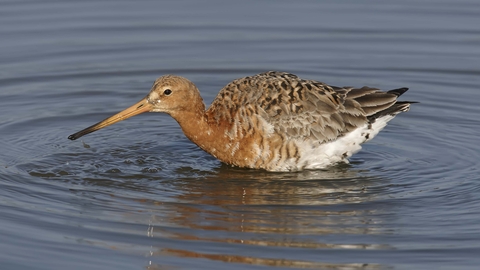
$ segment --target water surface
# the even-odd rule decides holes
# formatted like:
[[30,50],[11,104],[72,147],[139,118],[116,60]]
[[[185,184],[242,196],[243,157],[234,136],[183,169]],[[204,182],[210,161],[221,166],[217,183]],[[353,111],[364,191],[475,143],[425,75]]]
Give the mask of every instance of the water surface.
[[[379,1],[296,1],[251,1],[231,2],[209,1],[3,1],[0,6],[0,261],[3,269],[293,269],[476,269],[480,263],[480,177],[479,115],[480,55],[479,4],[472,0],[454,1],[404,1],[398,3]],[[268,70],[286,71],[335,85],[370,86],[386,89],[411,87],[402,99],[418,101],[409,112],[400,115],[347,164],[340,164],[327,170],[290,173],[272,173],[234,168],[222,164],[187,140],[174,120],[163,114],[146,114],[138,116],[72,142],[66,136],[132,105],[146,95],[156,77],[170,73],[185,76],[197,84],[208,106],[222,87],[232,80]]]

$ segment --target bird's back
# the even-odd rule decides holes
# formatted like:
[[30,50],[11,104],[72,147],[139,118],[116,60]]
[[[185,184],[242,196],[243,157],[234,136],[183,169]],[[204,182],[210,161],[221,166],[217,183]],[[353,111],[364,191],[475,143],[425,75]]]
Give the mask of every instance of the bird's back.
[[[408,88],[402,88],[385,92],[374,88],[366,87],[359,88],[330,86],[324,83],[312,80],[306,80],[289,73],[272,71],[234,80],[221,90],[206,112],[215,122],[230,123],[230,128],[225,134],[233,140],[240,140],[261,134],[262,142],[255,144],[256,151],[267,157],[279,156],[267,162],[269,167],[282,166],[278,164],[287,160],[299,162],[307,155],[313,156],[306,159],[314,159],[318,152],[326,150],[311,151],[339,140],[360,129],[365,129],[362,135],[364,140],[354,140],[359,144],[373,137],[380,130],[372,130],[377,119],[395,115],[409,109],[409,102],[397,102],[397,97],[404,93]],[[293,152],[297,154],[283,160],[281,151],[286,152]],[[270,139],[277,141],[278,147],[263,141]],[[342,154],[344,160],[355,151],[347,151]],[[308,163],[313,163],[307,160],[306,164],[300,165],[309,168]]]

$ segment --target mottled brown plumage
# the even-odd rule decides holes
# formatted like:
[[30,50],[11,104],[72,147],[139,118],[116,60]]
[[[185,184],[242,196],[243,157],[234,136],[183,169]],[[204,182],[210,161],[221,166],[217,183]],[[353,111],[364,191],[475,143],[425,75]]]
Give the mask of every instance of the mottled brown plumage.
[[397,102],[397,98],[408,89],[402,88],[384,92],[374,88],[366,87],[359,88],[330,86],[321,82],[301,79],[292,74],[272,71],[234,80],[221,90],[207,111],[198,90],[193,83],[183,77],[167,75],[156,80],[149,95],[143,100],[126,110],[99,123],[70,136],[69,139],[74,139],[134,115],[147,111],[168,113],[179,123],[186,136],[204,150],[226,163],[242,167],[259,168],[274,171],[300,170],[307,168],[323,168],[336,162],[343,161],[361,148],[360,144],[372,138],[398,113],[409,109],[410,102]]

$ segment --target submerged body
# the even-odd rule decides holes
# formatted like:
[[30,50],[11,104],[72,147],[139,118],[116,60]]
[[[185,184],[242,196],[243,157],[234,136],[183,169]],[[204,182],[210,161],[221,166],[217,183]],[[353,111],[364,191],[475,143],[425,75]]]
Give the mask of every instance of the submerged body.
[[361,144],[371,139],[398,113],[408,111],[411,102],[398,102],[396,98],[409,89],[402,88],[384,92],[374,88],[333,87],[317,81],[301,79],[293,74],[272,71],[234,80],[222,89],[207,110],[196,86],[191,82],[183,77],[168,75],[158,78],[147,96],[135,105],[101,122],[69,136],[73,140],[99,129],[143,112],[164,112],[170,114],[179,124],[186,136],[201,148],[225,163],[241,167],[279,171],[295,171],[305,169],[321,169],[342,161],[347,162],[349,157],[361,149]]

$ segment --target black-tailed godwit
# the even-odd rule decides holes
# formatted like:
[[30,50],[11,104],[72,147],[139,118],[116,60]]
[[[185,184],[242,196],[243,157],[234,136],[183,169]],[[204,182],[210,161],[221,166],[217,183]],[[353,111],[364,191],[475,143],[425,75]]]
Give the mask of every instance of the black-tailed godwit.
[[144,99],[123,111],[68,137],[72,140],[138,114],[146,112],[163,112],[172,116],[178,123],[187,137],[202,149],[225,163],[241,167],[279,171],[296,171],[306,169],[322,169],[339,162],[348,162],[348,158],[361,149],[361,144],[373,138],[397,113],[409,111],[410,102],[396,101],[409,88],[401,88],[385,92],[375,88],[365,87],[360,88],[331,86],[321,82],[302,79],[293,74],[272,71],[234,80],[222,89],[207,110],[196,86],[186,78],[173,75],[165,75],[156,80],[150,92]]

